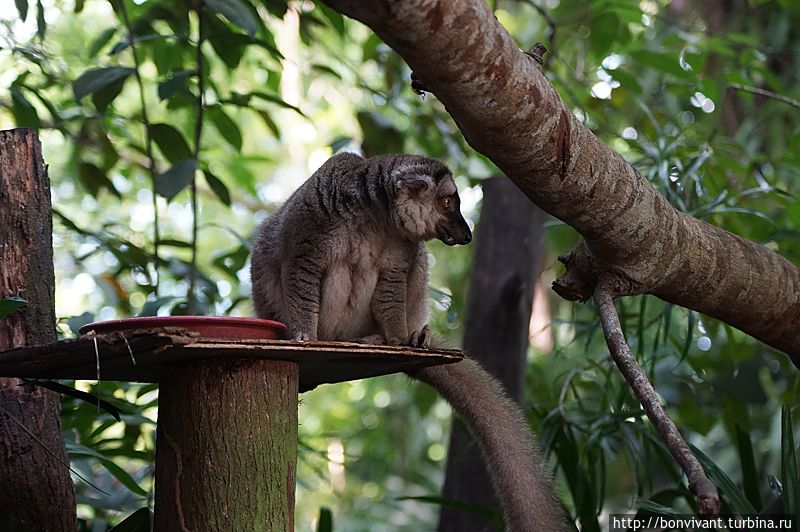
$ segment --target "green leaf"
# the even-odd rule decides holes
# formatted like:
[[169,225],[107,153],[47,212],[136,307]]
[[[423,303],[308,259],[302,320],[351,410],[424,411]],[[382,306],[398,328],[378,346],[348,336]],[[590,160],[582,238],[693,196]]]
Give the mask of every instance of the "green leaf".
[[631,51],[630,54],[634,60],[663,72],[669,74],[682,78],[691,78],[695,76],[693,72],[685,70],[680,66],[678,55],[667,53],[661,53],[645,50]]
[[151,125],[150,130],[151,137],[167,160],[174,165],[180,161],[191,158],[191,151],[181,132],[169,124],[159,123]]
[[15,296],[11,296],[0,300],[0,319],[4,318],[13,312],[27,305],[28,301],[23,298]]
[[140,311],[137,315],[138,317],[147,316],[156,316],[161,307],[177,299],[176,297],[172,296],[167,296],[158,298],[146,302]]
[[204,175],[209,186],[224,205],[229,206],[231,205],[231,199],[228,187],[216,176],[208,170],[204,170]]
[[98,111],[105,112],[109,104],[119,95],[123,88],[126,79],[122,78],[97,91],[91,95],[92,101]]
[[112,528],[107,531],[109,532],[150,532],[151,528],[151,523],[152,517],[149,508],[145,507],[137,510],[124,519],[124,520]]
[[101,189],[105,188],[117,197],[121,199],[121,195],[105,172],[93,163],[85,162],[81,162],[78,166],[78,178],[82,185],[95,197],[97,197]]
[[64,395],[95,405],[104,410],[114,417],[117,421],[121,421],[120,411],[117,407],[93,394],[79,390],[52,380],[27,379],[23,379],[25,382],[54,391],[60,394]]
[[285,101],[277,95],[261,92],[252,92],[251,96],[259,98],[269,102],[277,104],[285,108],[292,110],[305,117],[306,115],[297,107]]
[[12,85],[10,89],[12,100],[12,112],[18,127],[27,127],[39,129],[40,125],[40,121],[36,109],[25,96],[18,87]]
[[796,515],[800,506],[800,482],[798,482],[798,472],[796,450],[794,438],[791,408],[787,405],[783,405],[781,412],[781,471],[784,503],[783,507],[784,513],[790,515],[794,514]]
[[243,269],[250,254],[250,250],[245,245],[241,245],[234,250],[215,257],[212,262],[213,265],[229,275],[232,279],[236,279],[238,273]]
[[134,69],[125,67],[103,67],[99,68],[93,68],[86,71],[73,83],[73,88],[75,99],[79,101],[88,95],[99,91],[120,80],[124,80],[135,72]]
[[226,141],[240,153],[243,141],[240,130],[234,121],[224,112],[222,108],[218,106],[208,108],[209,116],[217,129]]
[[349,144],[354,140],[350,137],[340,137],[330,143],[330,147],[333,152],[336,153]]
[[734,511],[740,514],[752,515],[757,513],[745,495],[727,474],[721,470],[719,466],[695,446],[690,444],[691,449],[703,467],[708,477],[720,491],[720,495],[725,499]]
[[117,30],[114,26],[103,31],[93,42],[89,48],[88,53],[89,57],[92,58],[96,57],[96,56],[102,48],[108,44],[115,34]]
[[37,0],[37,34],[39,38],[43,40],[45,35],[47,25],[45,17],[45,11],[43,6],[41,0]]
[[222,15],[230,21],[244,29],[252,39],[258,28],[258,23],[253,13],[251,6],[244,0],[204,0],[203,4],[212,11]]
[[316,531],[319,532],[332,532],[333,528],[333,522],[332,513],[330,509],[326,507],[321,507],[320,509]]
[[743,431],[737,422],[734,427],[742,472],[742,484],[746,495],[748,499],[755,508],[762,508],[763,504],[759,490],[759,477],[757,471],[755,457],[752,443],[749,432]]
[[365,155],[369,157],[380,154],[393,153],[402,153],[404,146],[404,136],[382,115],[373,111],[361,111],[357,113],[357,118],[363,133],[363,143],[362,147]]
[[174,72],[170,78],[158,84],[158,94],[161,101],[169,98],[177,92],[186,89],[188,80],[192,76],[197,72],[193,70],[184,70],[182,71]]
[[329,21],[331,25],[340,36],[345,36],[346,31],[344,17],[339,13],[318,2],[315,6],[319,9],[324,17]]
[[157,193],[170,201],[181,191],[185,188],[192,182],[197,166],[197,160],[193,159],[185,159],[174,164],[170,169],[163,173],[156,176],[155,188]]
[[132,492],[141,496],[147,496],[148,492],[139,486],[133,478],[124,470],[110,459],[102,454],[92,449],[76,443],[67,441],[65,445],[68,454],[73,457],[89,457],[97,459],[108,471],[109,473]]
[[657,503],[651,500],[645,499],[639,501],[638,506],[639,510],[658,515],[674,517],[679,517],[685,515],[674,509]]
[[28,4],[27,0],[15,0],[15,4],[21,20],[23,23],[27,19],[28,11]]

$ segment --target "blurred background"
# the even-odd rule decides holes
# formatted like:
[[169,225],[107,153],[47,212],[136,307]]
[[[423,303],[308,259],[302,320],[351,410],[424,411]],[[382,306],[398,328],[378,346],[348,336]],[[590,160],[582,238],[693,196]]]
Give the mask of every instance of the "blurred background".
[[[456,174],[464,213],[472,225],[480,225],[483,180],[500,172],[466,143],[437,98],[413,93],[407,65],[364,26],[312,1],[206,0],[202,8],[186,0],[0,0],[0,128],[29,127],[39,130],[52,184],[57,309],[60,335],[71,338],[85,322],[122,317],[167,314],[251,315],[249,270],[250,239],[255,226],[331,155],[343,149],[369,155],[399,152],[418,153],[444,160]],[[658,187],[676,208],[769,247],[798,265],[800,258],[800,11],[796,1],[730,0],[497,0],[489,5],[523,51],[543,41],[546,73],[575,115]],[[608,356],[593,306],[564,302],[548,288],[561,270],[555,258],[580,242],[576,232],[552,218],[532,230],[545,234],[536,244],[540,265],[530,323],[524,407],[557,476],[559,495],[581,530],[601,530],[610,512],[691,511],[692,500],[677,469]],[[706,456],[729,511],[756,512],[782,491],[781,470],[793,456],[790,411],[797,406],[798,374],[785,356],[712,319],[644,296],[624,299],[618,306],[628,340],[686,438]],[[450,427],[449,408],[430,390],[399,375],[320,387],[301,396],[296,530],[323,530],[331,517],[334,530],[435,530]],[[73,467],[108,495],[76,478],[82,529],[103,532],[152,501],[157,386],[153,385],[81,381],[71,384],[111,402],[123,411],[122,422],[89,403],[64,396],[62,421]],[[457,346],[462,340],[472,246],[451,248],[432,242],[431,304],[436,331]]]

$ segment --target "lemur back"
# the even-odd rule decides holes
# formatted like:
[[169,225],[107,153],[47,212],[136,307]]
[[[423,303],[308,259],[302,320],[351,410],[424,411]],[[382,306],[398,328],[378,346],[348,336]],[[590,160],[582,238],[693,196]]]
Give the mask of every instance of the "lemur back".
[[[287,337],[300,341],[323,340],[344,340],[429,347],[430,339],[427,298],[428,265],[424,242],[435,237],[450,245],[467,244],[472,235],[461,214],[459,197],[449,169],[439,161],[412,155],[388,155],[365,159],[353,154],[339,154],[329,160],[256,230],[251,267],[254,306],[259,317],[277,319],[287,324]],[[542,462],[524,416],[516,404],[507,397],[501,385],[473,361],[466,358],[461,363],[425,368],[409,375],[434,387],[466,422],[481,447],[494,488],[503,507],[507,529],[514,532],[553,531],[566,530],[566,520],[554,496],[552,481]]]

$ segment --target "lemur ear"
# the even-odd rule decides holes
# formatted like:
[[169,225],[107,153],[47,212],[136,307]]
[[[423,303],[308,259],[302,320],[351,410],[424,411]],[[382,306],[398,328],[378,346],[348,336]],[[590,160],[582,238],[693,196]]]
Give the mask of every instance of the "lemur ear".
[[401,178],[398,183],[400,187],[408,191],[412,195],[416,195],[424,191],[433,186],[433,182],[430,176],[422,174],[413,174],[411,175],[406,175]]

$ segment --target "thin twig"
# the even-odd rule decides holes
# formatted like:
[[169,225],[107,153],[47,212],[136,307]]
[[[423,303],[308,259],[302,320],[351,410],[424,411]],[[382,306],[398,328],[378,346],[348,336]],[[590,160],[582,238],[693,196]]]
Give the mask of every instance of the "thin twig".
[[699,514],[704,515],[715,515],[719,513],[720,502],[716,487],[708,478],[699,462],[689,448],[682,436],[662,405],[652,385],[632,354],[625,340],[613,301],[616,291],[611,277],[605,276],[599,280],[594,292],[594,300],[599,313],[607,344],[613,359],[623,375],[630,385],[654,427],[672,455],[686,475],[689,483],[689,487],[698,499]]
[[728,87],[738,90],[763,96],[785,103],[794,107],[800,109],[800,101],[792,98],[769,90],[757,87],[739,84],[740,83],[729,83]]
[[[198,2],[196,9],[198,20],[198,39],[196,45],[196,57],[198,81],[198,89],[197,106],[194,133],[194,144],[193,157],[198,166],[199,162],[204,113],[204,99],[205,83],[203,71],[204,67],[204,57],[202,51],[202,46],[204,39],[204,32],[202,6],[203,2]],[[189,285],[187,297],[187,312],[190,316],[195,313],[196,295],[195,295],[197,272],[198,201],[197,192],[197,168],[192,176],[190,187],[191,195],[192,225],[191,254],[191,261],[189,275]]]
[[156,168],[152,148],[151,125],[148,117],[144,91],[144,85],[140,73],[141,65],[136,45],[132,25],[125,4],[124,0],[120,0],[116,2],[123,19],[127,32],[135,69],[135,76],[137,81],[141,108],[142,121],[145,128],[145,149],[148,161],[148,171],[150,175],[152,190],[152,204],[154,215],[153,244],[154,270],[154,295],[158,298],[159,286],[159,268],[160,264],[159,249],[160,238],[159,219],[156,186]]

